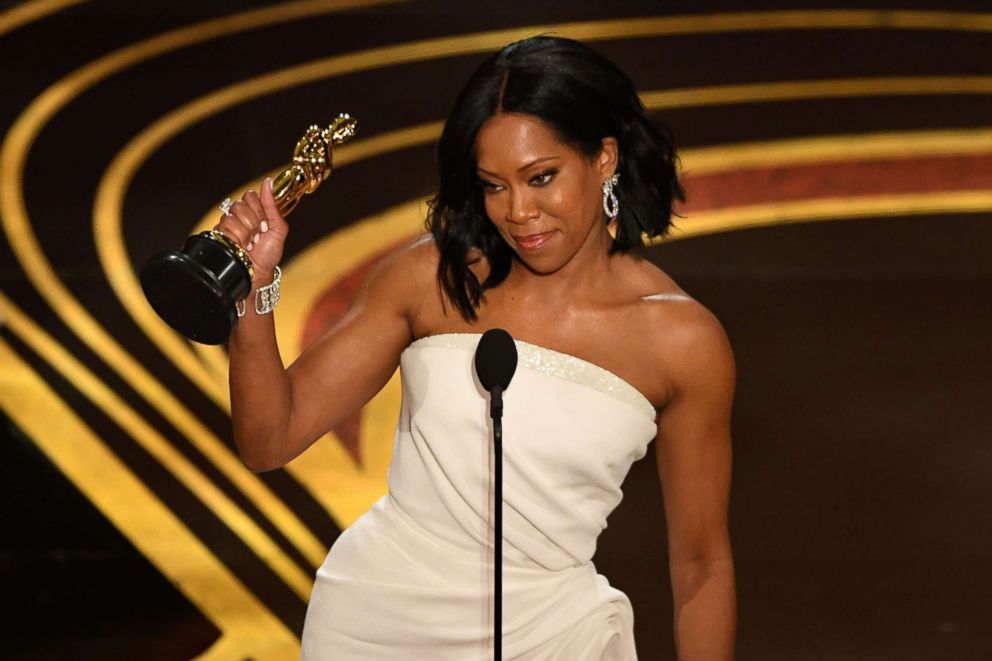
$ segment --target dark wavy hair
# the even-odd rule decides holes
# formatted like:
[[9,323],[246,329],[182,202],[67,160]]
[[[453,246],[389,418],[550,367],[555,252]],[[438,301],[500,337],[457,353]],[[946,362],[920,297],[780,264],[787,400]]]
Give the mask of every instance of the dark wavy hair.
[[[537,36],[512,43],[485,59],[461,91],[446,122],[437,149],[439,186],[430,204],[426,224],[439,250],[438,283],[466,321],[476,321],[476,311],[485,290],[498,286],[509,273],[514,254],[488,218],[478,180],[475,147],[477,132],[490,117],[501,112],[521,113],[539,118],[552,130],[558,139],[591,158],[600,152],[605,136],[617,139],[619,183],[615,190],[620,204],[617,233],[609,254],[629,251],[644,244],[642,237],[664,236],[670,228],[674,198],[684,202],[684,193],[677,175],[677,159],[669,127],[655,123],[647,115],[630,78],[611,62],[580,41],[552,36]],[[469,251],[477,247],[491,266],[486,279],[481,283],[470,268]]]

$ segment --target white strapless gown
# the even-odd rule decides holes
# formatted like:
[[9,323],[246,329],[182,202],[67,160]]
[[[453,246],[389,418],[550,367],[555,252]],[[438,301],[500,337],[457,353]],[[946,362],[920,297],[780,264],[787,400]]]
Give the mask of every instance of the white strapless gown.
[[[492,617],[495,561],[492,543],[492,452],[488,398],[474,376],[473,359],[480,334],[452,333],[420,338],[401,354],[402,403],[388,476],[388,493],[339,536],[317,573],[302,635],[302,658],[307,661],[479,661],[492,658]],[[569,355],[517,340],[519,366],[504,397],[503,440],[503,658],[536,661],[634,661],[633,614],[628,597],[599,575],[591,560],[606,519],[622,498],[621,485],[632,463],[643,456],[656,431],[654,406],[635,388],[604,368]]]

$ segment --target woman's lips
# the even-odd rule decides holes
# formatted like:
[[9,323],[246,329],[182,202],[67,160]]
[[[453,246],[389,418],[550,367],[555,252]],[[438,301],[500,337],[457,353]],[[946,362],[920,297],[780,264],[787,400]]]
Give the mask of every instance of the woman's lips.
[[520,236],[513,236],[514,241],[522,250],[529,251],[537,250],[544,246],[550,239],[555,232],[551,231],[543,233]]

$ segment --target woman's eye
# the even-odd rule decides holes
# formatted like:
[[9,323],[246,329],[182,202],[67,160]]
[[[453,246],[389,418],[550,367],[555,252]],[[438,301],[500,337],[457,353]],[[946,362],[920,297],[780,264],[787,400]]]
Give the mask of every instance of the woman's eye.
[[497,192],[501,187],[497,184],[483,180],[479,180],[479,186],[487,193]]
[[540,186],[547,185],[558,172],[555,168],[538,174],[531,179],[531,183]]

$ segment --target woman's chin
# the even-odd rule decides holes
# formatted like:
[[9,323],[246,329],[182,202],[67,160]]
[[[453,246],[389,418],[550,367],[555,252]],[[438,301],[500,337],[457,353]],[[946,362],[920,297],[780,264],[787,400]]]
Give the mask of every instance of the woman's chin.
[[519,262],[531,272],[537,275],[549,275],[555,273],[564,266],[565,262],[554,254],[550,253],[543,253],[538,255],[528,252],[514,251]]

